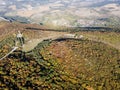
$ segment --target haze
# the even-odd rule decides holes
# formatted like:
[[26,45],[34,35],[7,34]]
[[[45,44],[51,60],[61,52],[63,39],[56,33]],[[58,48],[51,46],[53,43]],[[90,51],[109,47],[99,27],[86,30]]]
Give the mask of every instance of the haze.
[[76,26],[109,26],[114,25],[112,26],[117,26],[120,24],[118,23],[120,20],[120,0],[1,0],[0,3],[0,12],[1,20],[5,20],[25,22],[34,23],[40,24],[41,23],[45,25],[64,26],[69,26],[67,27]]

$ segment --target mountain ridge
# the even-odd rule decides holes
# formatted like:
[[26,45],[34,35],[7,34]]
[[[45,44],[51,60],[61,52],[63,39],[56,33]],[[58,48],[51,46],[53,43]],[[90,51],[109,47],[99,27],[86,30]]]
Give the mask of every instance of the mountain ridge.
[[[119,26],[120,17],[119,12],[120,14],[120,9],[119,0],[102,0],[98,1],[92,0],[73,0],[75,1],[69,0],[65,0],[67,1],[61,0],[39,0],[41,1],[35,0],[28,1],[22,0],[15,0],[11,2],[7,1],[1,1],[1,7],[0,5],[1,11],[0,9],[1,13],[0,16],[4,18],[4,17],[8,19],[9,20],[14,19],[11,21],[18,21],[20,22],[24,20],[24,22],[28,23],[34,23],[41,24],[39,23],[48,24],[54,25],[61,26],[103,26],[107,25],[108,26],[112,25],[115,26]],[[61,25],[62,21],[61,22],[58,20],[63,19],[64,19],[64,22],[68,24],[67,25],[65,24]],[[106,20],[102,21],[99,19],[105,19],[103,18],[108,18],[109,21]],[[115,22],[118,24],[113,24],[111,23]],[[54,24],[54,21],[58,23],[56,24]],[[56,19],[52,17],[56,17],[58,19]],[[65,17],[66,14],[68,18]],[[115,19],[117,16],[117,20]],[[44,2],[43,4],[41,3]],[[111,19],[112,18],[114,19]]]

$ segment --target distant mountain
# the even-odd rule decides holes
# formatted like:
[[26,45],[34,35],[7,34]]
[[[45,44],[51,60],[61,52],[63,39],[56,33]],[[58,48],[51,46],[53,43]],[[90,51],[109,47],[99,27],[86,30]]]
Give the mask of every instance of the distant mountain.
[[[15,21],[35,23],[42,23],[46,25],[65,26],[100,26],[113,25],[117,25],[120,23],[116,23],[120,21],[120,0],[10,0],[1,0],[0,3],[0,16],[5,18],[11,21]],[[113,23],[114,21],[114,24]]]
[[0,17],[0,21],[10,21],[2,17]]

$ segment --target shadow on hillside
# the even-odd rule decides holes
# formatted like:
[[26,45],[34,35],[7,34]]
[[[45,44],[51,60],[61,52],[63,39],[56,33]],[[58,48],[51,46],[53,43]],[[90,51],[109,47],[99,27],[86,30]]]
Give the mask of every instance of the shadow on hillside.
[[31,30],[35,30],[39,31],[37,30],[49,31],[53,31],[62,32],[75,31],[112,31],[113,29],[114,28],[106,27],[70,27],[62,29],[56,29],[58,30],[54,29],[49,29],[45,28],[47,29],[37,28],[32,27],[28,27],[24,29]]
[[79,40],[77,41],[82,40],[84,39],[71,38],[59,38],[52,41],[58,41],[58,42],[70,40]]

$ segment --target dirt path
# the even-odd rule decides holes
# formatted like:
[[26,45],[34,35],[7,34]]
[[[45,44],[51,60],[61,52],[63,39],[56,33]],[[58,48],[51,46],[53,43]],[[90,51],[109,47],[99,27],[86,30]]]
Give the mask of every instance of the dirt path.
[[23,50],[23,51],[27,52],[33,49],[35,48],[33,47],[35,47],[41,42],[44,40],[48,39],[52,39],[53,40],[58,38],[64,35],[66,33],[56,32],[58,33],[54,32],[53,32],[51,33],[47,34],[49,35],[44,35],[40,38],[36,39],[32,39],[30,40],[24,45]]
[[[62,37],[67,38],[63,36],[66,34],[67,34],[69,33],[61,32],[45,32],[45,35],[41,35],[41,37],[36,39],[32,39],[30,40],[24,45],[23,50],[24,51],[26,52],[31,50],[35,48],[33,47],[35,47],[41,42],[44,40],[48,39],[52,39],[52,40]],[[101,42],[105,44],[109,45],[119,50],[120,50],[120,46],[115,44],[113,44],[105,40],[103,40],[97,37],[98,36],[92,36],[94,35],[90,36],[92,35],[88,36],[87,34],[87,36],[83,34],[80,34],[84,36],[84,38],[86,38],[93,41]],[[74,37],[73,36],[73,38],[74,38]]]

